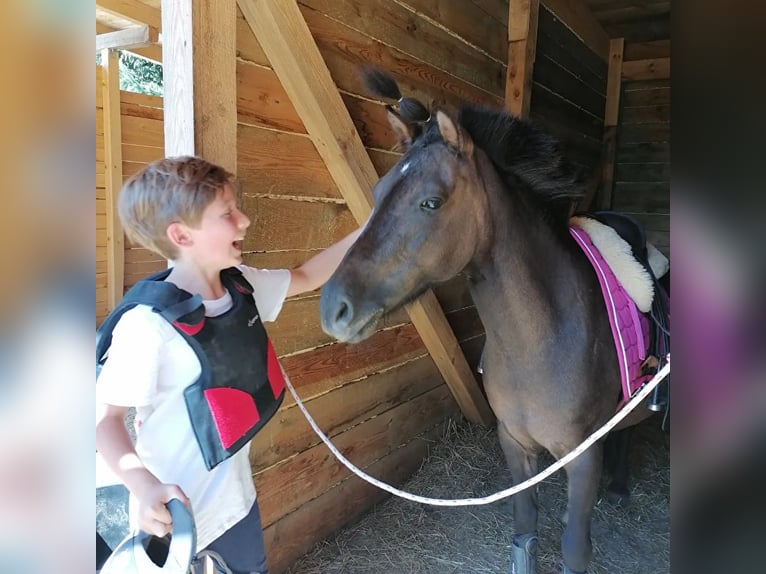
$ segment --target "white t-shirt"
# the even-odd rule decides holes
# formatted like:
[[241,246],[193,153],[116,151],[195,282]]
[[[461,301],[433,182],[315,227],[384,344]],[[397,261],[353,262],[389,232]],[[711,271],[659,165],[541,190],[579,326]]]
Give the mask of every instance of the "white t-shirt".
[[[249,443],[234,455],[210,471],[206,468],[190,423],[183,394],[184,389],[195,382],[201,373],[200,364],[193,350],[167,321],[147,306],[139,305],[125,313],[115,327],[107,361],[103,367],[96,386],[98,402],[117,406],[136,407],[136,450],[146,468],[164,483],[178,484],[190,499],[196,525],[198,550],[203,549],[244,517],[256,499],[249,459]],[[240,265],[244,276],[254,288],[254,297],[262,321],[274,321],[281,310],[290,282],[289,270],[262,270]],[[216,300],[204,301],[207,316],[218,316],[232,307],[232,296],[228,293]],[[136,524],[135,500],[131,497],[131,526]]]

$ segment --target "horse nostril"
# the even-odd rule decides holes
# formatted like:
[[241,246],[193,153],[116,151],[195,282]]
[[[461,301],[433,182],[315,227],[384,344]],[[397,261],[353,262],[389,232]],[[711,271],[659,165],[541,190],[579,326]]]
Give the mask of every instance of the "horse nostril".
[[352,315],[352,308],[349,301],[346,299],[342,299],[339,303],[335,314],[334,321],[337,324],[347,324],[350,322]]

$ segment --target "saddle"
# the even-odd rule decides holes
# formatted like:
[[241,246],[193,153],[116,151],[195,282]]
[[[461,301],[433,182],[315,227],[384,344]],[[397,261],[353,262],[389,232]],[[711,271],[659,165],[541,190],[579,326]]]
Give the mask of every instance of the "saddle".
[[[572,225],[586,232],[588,238],[577,237],[578,242],[585,249],[583,242],[592,242],[596,256],[588,255],[598,272],[596,258],[606,263],[619,282],[618,289],[627,293],[647,320],[648,325],[644,325],[644,318],[636,322],[648,328],[649,339],[646,345],[646,352],[639,350],[644,361],[640,366],[641,376],[635,382],[639,384],[652,376],[662,365],[669,351],[669,319],[668,294],[658,281],[668,270],[668,259],[647,241],[643,226],[630,216],[612,211],[601,211],[577,215],[570,220]],[[667,406],[667,382],[657,388],[648,408],[658,411],[665,410]],[[625,399],[634,392],[629,380]],[[606,296],[607,285],[600,280]],[[610,311],[610,321],[616,319]],[[623,241],[615,240],[614,233]]]

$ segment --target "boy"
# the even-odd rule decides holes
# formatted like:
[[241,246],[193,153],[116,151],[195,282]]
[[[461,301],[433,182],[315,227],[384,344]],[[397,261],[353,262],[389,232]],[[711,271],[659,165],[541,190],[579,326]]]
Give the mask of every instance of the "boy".
[[[126,182],[119,199],[119,214],[128,237],[172,261],[172,267],[151,284],[183,297],[183,317],[169,317],[138,304],[124,313],[115,327],[108,356],[98,380],[96,448],[131,493],[131,520],[145,531],[161,538],[173,529],[165,503],[175,497],[190,505],[196,521],[197,549],[219,554],[234,573],[266,573],[262,531],[248,457],[250,437],[278,408],[284,381],[260,322],[275,320],[286,297],[314,290],[326,282],[360,232],[356,231],[293,270],[261,270],[242,265],[242,245],[250,220],[238,207],[231,174],[197,157],[177,157],[154,162]],[[136,443],[134,447],[123,422],[128,407],[136,407]],[[248,384],[265,378],[265,362],[269,363],[268,384],[257,391]],[[242,384],[242,390],[230,388]]]

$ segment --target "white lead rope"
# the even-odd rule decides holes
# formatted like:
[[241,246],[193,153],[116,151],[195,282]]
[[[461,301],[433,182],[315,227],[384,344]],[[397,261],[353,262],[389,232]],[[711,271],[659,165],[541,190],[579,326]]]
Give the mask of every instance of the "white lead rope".
[[669,360],[663,368],[606,423],[576,448],[543,471],[519,484],[486,497],[462,499],[441,499],[419,496],[400,490],[369,475],[359,469],[344,457],[319,428],[299,398],[288,377],[285,377],[286,384],[297,404],[316,433],[340,462],[356,475],[368,482],[390,493],[411,501],[438,506],[460,506],[485,505],[516,494],[540,482],[560,469],[588,449],[594,443],[603,437],[637,406],[646,399],[656,386],[663,381],[670,371],[670,365]]

